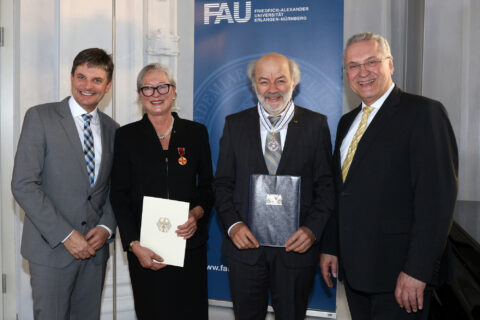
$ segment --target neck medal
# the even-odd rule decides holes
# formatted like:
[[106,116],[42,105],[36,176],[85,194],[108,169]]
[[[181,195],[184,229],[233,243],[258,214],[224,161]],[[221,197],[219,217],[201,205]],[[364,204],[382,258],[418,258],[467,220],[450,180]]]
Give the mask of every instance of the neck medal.
[[178,147],[177,149],[180,156],[178,160],[178,163],[183,166],[187,164],[187,160],[185,156],[184,157],[185,153],[185,148],[181,147]]
[[268,142],[267,147],[270,151],[274,152],[280,149],[280,145],[274,137],[272,137]]

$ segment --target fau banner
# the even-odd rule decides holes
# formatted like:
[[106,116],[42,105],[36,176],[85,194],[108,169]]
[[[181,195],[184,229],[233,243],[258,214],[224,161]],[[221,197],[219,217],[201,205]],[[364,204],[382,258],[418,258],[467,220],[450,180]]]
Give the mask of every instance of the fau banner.
[[[336,127],[342,112],[342,57],[343,35],[343,0],[272,0],[230,1],[216,2],[201,0],[195,0],[195,37],[194,120],[203,123],[208,127],[214,167],[218,158],[219,140],[222,134],[225,116],[255,106],[256,98],[246,73],[248,63],[270,52],[277,52],[297,61],[301,71],[301,80],[294,93],[294,100],[296,104],[327,115],[333,143],[335,137]],[[229,301],[231,299],[228,284],[228,269],[220,251],[223,230],[217,216],[214,212],[210,225],[210,238],[208,244],[208,269],[209,299]],[[318,271],[314,291],[309,306],[310,310],[308,314],[314,315],[313,310],[323,311],[322,316],[333,316],[335,311],[335,290],[330,290],[323,282]]]

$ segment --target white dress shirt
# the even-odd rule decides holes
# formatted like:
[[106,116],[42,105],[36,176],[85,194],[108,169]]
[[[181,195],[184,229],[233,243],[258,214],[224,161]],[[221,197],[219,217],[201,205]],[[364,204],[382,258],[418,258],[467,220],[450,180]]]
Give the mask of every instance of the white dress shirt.
[[[293,117],[294,105],[292,100],[290,107],[290,105],[286,107],[284,111],[279,114],[282,120],[284,116],[287,111],[289,111],[291,107],[293,109],[289,112],[292,112],[292,116],[287,119],[285,119],[285,123],[283,125],[280,130],[276,131],[280,133],[281,147],[282,151],[283,151],[287,133],[288,129],[288,125],[290,121]],[[261,142],[263,153],[264,155],[265,153],[265,149],[267,132],[270,131],[266,127],[262,121],[262,114],[259,114],[260,128]]]
[[[102,150],[101,135],[101,129],[99,116],[96,108],[91,112],[92,118],[90,124],[91,129],[93,134],[94,143],[95,161],[95,177],[94,181],[96,181],[101,163]],[[87,113],[75,100],[72,96],[71,98],[70,96],[69,103],[70,110],[74,119],[81,143],[83,148],[83,143],[84,135],[83,130],[85,121],[83,120],[82,115]]]
[[[366,105],[362,100],[362,111],[358,113],[351,126],[347,134],[344,138],[341,145],[340,149],[341,159],[341,166],[342,168],[350,145],[361,121],[361,116],[362,118],[364,108]],[[376,101],[370,106],[374,108],[368,117],[367,128],[370,124],[381,107],[393,89],[395,85],[392,83],[391,87]]]
[[[94,181],[96,181],[101,163],[102,150],[101,137],[101,128],[99,116],[96,108],[91,112],[92,118],[90,124],[92,130],[94,141],[95,163],[95,177]],[[68,102],[76,127],[82,147],[83,149],[83,142],[84,136],[83,129],[85,120],[83,120],[82,115],[87,113],[76,101],[72,96]],[[112,235],[112,232],[107,226],[103,225],[99,225],[107,230],[109,234],[109,239]],[[70,237],[74,230],[72,230],[68,235],[62,242],[63,243]]]

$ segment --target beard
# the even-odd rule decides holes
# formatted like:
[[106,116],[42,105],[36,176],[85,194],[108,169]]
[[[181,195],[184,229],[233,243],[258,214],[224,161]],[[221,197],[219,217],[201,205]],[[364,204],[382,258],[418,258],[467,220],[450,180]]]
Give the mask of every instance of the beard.
[[[277,115],[283,112],[288,105],[292,98],[293,88],[290,88],[287,92],[283,93],[278,93],[270,94],[272,93],[267,93],[262,96],[258,94],[258,91],[256,91],[257,98],[260,102],[262,106],[268,114],[273,115]],[[267,98],[277,98],[281,97],[280,101],[273,104],[269,104]]]

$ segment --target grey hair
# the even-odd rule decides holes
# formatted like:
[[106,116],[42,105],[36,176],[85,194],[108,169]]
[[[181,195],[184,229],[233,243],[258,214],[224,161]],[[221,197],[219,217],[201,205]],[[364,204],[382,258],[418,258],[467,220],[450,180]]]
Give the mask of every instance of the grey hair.
[[[289,69],[292,79],[296,86],[297,85],[298,85],[301,79],[301,74],[300,69],[296,61],[292,59],[287,58],[289,67]],[[252,85],[254,89],[256,88],[255,83],[255,71],[256,63],[257,63],[259,59],[252,61],[248,64],[247,69],[247,75],[250,80]]]
[[[163,71],[167,76],[169,83],[176,87],[176,82],[169,67],[159,63],[150,63],[142,68],[137,77],[137,83],[136,81],[137,89],[137,93],[140,94],[140,90],[144,76],[150,71],[157,70]],[[178,111],[178,109],[176,105],[176,101],[174,99],[172,106],[172,111]],[[145,112],[145,110],[142,104],[142,111]],[[175,97],[175,99],[177,94],[176,92]],[[141,105],[140,101],[139,102]]]
[[374,40],[379,44],[382,51],[385,55],[387,57],[392,57],[390,47],[388,42],[383,36],[369,32],[363,32],[361,33],[355,34],[349,38],[346,44],[345,50],[344,53],[345,53],[348,47],[353,44],[359,42],[363,41]]

